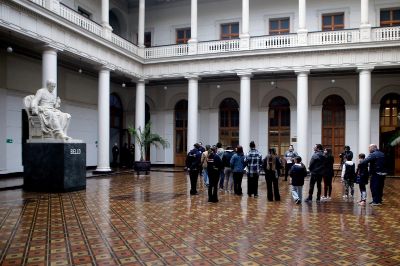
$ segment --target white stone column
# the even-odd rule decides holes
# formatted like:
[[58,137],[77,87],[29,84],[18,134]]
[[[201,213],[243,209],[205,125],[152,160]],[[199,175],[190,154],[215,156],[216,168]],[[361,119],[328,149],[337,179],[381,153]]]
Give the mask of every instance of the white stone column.
[[369,0],[361,0],[361,16],[360,33],[360,37],[361,41],[367,42],[371,40],[371,26],[369,20]]
[[[137,131],[139,128],[143,131],[145,127],[145,80],[142,79],[137,82],[136,87],[136,99],[135,120],[135,127]],[[135,160],[138,161],[141,159],[141,155],[140,146],[135,139]],[[144,160],[147,158],[143,158]]]
[[145,47],[144,43],[145,25],[145,0],[139,0],[139,6],[138,25],[138,45],[140,48],[144,48]]
[[112,28],[111,27],[109,24],[109,0],[101,0],[101,24],[103,27],[103,33],[105,38],[107,39],[111,39]]
[[191,0],[191,38],[188,42],[189,48],[189,54],[197,54],[197,48],[198,38],[197,34],[198,30],[198,0]]
[[[45,46],[42,55],[42,87],[46,87],[46,84],[48,80],[52,80],[53,81],[57,84],[57,49],[54,48],[49,46]],[[53,92],[57,97],[57,86]]]
[[298,34],[298,43],[301,45],[307,45],[307,35],[308,31],[306,23],[306,0],[299,0],[299,22],[297,34]]
[[197,76],[189,76],[185,78],[189,79],[188,80],[188,115],[187,138],[187,152],[189,152],[192,148],[194,144],[198,142],[198,85],[199,77]]
[[109,157],[110,153],[110,69],[104,65],[99,72],[98,97],[98,155],[97,159],[98,161],[97,165],[96,172],[110,172],[110,161]]
[[310,126],[308,122],[309,115],[308,92],[308,78],[309,70],[302,70],[300,71],[296,71],[297,77],[297,149],[298,153],[302,158],[303,163],[308,167],[308,156],[311,151],[311,147],[309,147],[308,140],[309,138],[308,129]]
[[247,152],[249,148],[250,138],[250,122],[251,100],[251,80],[252,74],[249,72],[242,73],[237,73],[240,78],[240,98],[239,121],[239,145],[242,145],[244,152]]
[[359,109],[359,131],[358,133],[359,145],[358,149],[359,153],[369,154],[368,148],[371,140],[371,73],[374,67],[365,67],[358,67],[359,73],[359,105],[358,103]]
[[250,47],[250,42],[249,23],[249,0],[242,0],[242,30],[240,36],[240,49],[243,50],[248,50]]

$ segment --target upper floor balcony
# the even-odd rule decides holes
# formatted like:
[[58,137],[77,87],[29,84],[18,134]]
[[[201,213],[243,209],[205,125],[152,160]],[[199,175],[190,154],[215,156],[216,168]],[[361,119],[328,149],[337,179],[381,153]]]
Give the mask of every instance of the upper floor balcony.
[[[320,31],[301,30],[301,20],[306,19],[301,17],[294,19],[295,15],[275,15],[279,18],[269,16],[267,20],[268,34],[260,36],[250,36],[248,26],[243,26],[245,18],[233,19],[228,24],[225,20],[220,23],[220,40],[204,41],[198,37],[195,42],[190,42],[191,27],[182,28],[176,25],[176,44],[152,46],[151,38],[157,37],[153,26],[153,31],[147,32],[142,24],[142,33],[146,42],[146,35],[151,41],[145,46],[135,44],[140,38],[130,41],[112,32],[102,25],[97,23],[81,10],[75,10],[56,0],[26,0],[36,4],[38,8],[43,8],[49,11],[61,20],[65,19],[81,29],[83,34],[89,32],[112,43],[116,47],[131,55],[135,55],[145,61],[154,62],[158,60],[166,60],[188,56],[205,55],[211,55],[228,56],[233,53],[248,51],[270,51],[283,48],[305,48],[309,49],[313,47],[344,45],[362,43],[369,43],[400,40],[400,18],[400,4],[377,10],[380,15],[380,27],[374,27],[370,25],[366,29],[362,27],[349,29],[345,27],[348,22],[346,22],[346,11],[333,13],[329,12],[320,14],[322,19]],[[292,33],[294,20],[299,20],[299,25],[296,33]],[[119,28],[116,32],[120,32]],[[133,36],[138,34],[130,34]]]

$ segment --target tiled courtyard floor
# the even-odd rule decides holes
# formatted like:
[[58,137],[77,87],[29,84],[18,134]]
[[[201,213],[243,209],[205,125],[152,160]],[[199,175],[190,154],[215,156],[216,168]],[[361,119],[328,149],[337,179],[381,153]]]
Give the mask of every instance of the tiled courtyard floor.
[[[206,193],[203,189],[198,196],[189,196],[189,178],[183,173],[172,173],[152,172],[150,176],[134,176],[130,174],[88,179],[86,191],[60,194],[26,193],[19,189],[0,191],[0,265],[237,265],[400,265],[400,179],[386,179],[384,205],[377,207],[360,207],[354,202],[343,200],[341,196],[341,184],[337,179],[334,185],[333,201],[296,205],[291,200],[287,182],[280,181],[281,202],[267,202],[265,182],[262,177],[260,181],[260,198],[247,198],[247,181],[243,181],[244,195],[240,197],[225,193],[219,193],[220,203],[208,203]],[[356,200],[360,196],[356,185]],[[303,189],[308,191],[308,181]]]

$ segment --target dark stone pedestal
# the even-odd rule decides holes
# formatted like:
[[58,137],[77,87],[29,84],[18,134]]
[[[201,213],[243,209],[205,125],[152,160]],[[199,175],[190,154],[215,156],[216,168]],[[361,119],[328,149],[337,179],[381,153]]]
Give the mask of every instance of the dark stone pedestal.
[[135,161],[134,166],[134,171],[136,171],[139,176],[140,171],[141,172],[145,172],[146,176],[150,170],[151,166],[151,162],[149,161]]
[[65,192],[86,189],[86,143],[26,143],[23,148],[24,150],[24,183],[23,188],[28,191],[47,192]]

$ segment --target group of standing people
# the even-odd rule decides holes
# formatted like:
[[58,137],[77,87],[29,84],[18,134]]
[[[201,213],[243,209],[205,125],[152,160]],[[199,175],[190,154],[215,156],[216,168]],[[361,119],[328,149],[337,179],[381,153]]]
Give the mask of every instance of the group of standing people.
[[280,200],[278,181],[282,164],[279,157],[276,153],[275,149],[270,149],[264,160],[261,153],[256,148],[255,142],[251,141],[249,145],[250,151],[245,155],[242,146],[238,145],[234,151],[231,146],[224,150],[220,142],[213,146],[206,145],[204,149],[200,143],[194,144],[194,148],[188,153],[186,160],[186,167],[189,172],[191,186],[190,195],[198,195],[197,186],[199,173],[203,178],[204,183],[208,188],[209,202],[218,202],[218,190],[233,193],[239,196],[243,194],[242,189],[242,180],[245,173],[248,179],[248,186],[247,193],[249,197],[258,198],[258,183],[261,170],[264,170],[267,187],[267,197],[269,201]]
[[[198,195],[197,186],[199,174],[203,177],[203,182],[208,188],[208,202],[218,202],[218,190],[234,193],[236,195],[242,195],[242,183],[243,175],[247,173],[248,183],[247,193],[249,197],[258,198],[258,183],[261,170],[264,170],[267,189],[267,201],[280,201],[280,196],[278,182],[281,170],[285,167],[285,181],[291,176],[292,196],[296,204],[300,204],[302,200],[302,192],[305,178],[308,174],[306,166],[302,163],[302,159],[294,150],[291,144],[284,156],[284,164],[273,148],[269,149],[267,154],[263,159],[261,154],[256,148],[254,141],[249,144],[250,151],[245,155],[242,146],[238,145],[234,151],[231,146],[223,150],[220,142],[214,146],[206,145],[205,149],[200,143],[194,144],[194,148],[188,153],[186,160],[186,167],[189,172],[191,185],[190,195]],[[341,167],[341,175],[344,189],[343,198],[354,198],[354,183],[359,184],[361,197],[358,205],[365,205],[367,196],[366,187],[371,173],[371,190],[373,201],[369,204],[380,205],[382,200],[384,181],[386,174],[384,168],[384,154],[380,152],[375,144],[371,144],[369,148],[370,153],[368,157],[361,153],[359,157],[358,168],[352,160],[353,156],[349,146],[345,146],[344,152],[339,156],[342,160]],[[317,186],[316,201],[330,200],[332,192],[332,183],[334,175],[334,159],[331,149],[324,149],[321,144],[316,144],[308,168],[311,175],[310,179],[308,195],[304,202],[311,202],[313,197],[315,184]],[[322,180],[324,180],[324,190],[322,196]]]
[[[113,167],[125,167],[132,168],[133,166],[134,161],[135,149],[134,145],[132,144],[128,147],[127,143],[126,142],[120,151],[120,148],[119,148],[117,143],[114,143],[112,150],[112,157],[113,157],[111,165]],[[119,159],[119,164],[118,161],[118,157]]]

